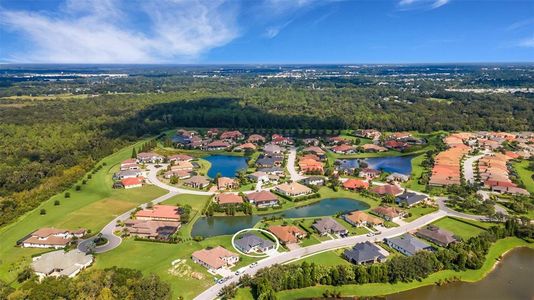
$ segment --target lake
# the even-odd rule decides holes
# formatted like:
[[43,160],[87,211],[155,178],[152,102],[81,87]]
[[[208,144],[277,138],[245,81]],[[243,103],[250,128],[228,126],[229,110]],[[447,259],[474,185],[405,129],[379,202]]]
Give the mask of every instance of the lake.
[[370,208],[366,203],[358,200],[345,198],[328,198],[309,205],[296,208],[292,208],[282,212],[262,215],[242,216],[227,216],[203,217],[197,220],[192,229],[192,236],[201,236],[206,237],[213,236],[234,234],[240,230],[252,227],[265,217],[280,216],[287,218],[293,218],[316,217],[334,215],[339,212],[346,212],[356,210],[364,210]]
[[424,300],[440,300],[459,299],[482,300],[521,300],[534,299],[534,249],[526,248],[517,248],[506,254],[502,260],[490,274],[480,281],[472,283],[458,282],[451,283],[440,286],[427,286],[396,294],[388,295],[386,300],[409,300],[413,299]]
[[[414,156],[408,155],[410,156],[400,156],[378,157],[361,159],[361,161],[367,163],[369,168],[380,170],[384,172],[393,173],[398,173],[407,175],[411,175],[412,169],[411,162]],[[359,166],[359,159],[340,159],[343,165],[355,168]]]
[[207,175],[212,178],[215,178],[218,173],[225,177],[235,177],[235,174],[240,170],[247,168],[247,158],[241,156],[219,155],[211,155],[203,158],[211,163],[211,167],[208,171]]

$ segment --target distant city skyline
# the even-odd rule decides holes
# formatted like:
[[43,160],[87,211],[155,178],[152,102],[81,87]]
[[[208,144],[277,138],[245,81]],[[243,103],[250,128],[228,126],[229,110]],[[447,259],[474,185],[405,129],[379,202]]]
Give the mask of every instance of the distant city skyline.
[[534,62],[534,1],[403,0],[363,1],[321,0],[269,0],[247,1],[234,0],[190,1],[91,0],[85,1],[65,0],[27,1],[1,0],[0,5],[0,63],[108,63],[141,64],[151,63],[174,64],[373,64]]

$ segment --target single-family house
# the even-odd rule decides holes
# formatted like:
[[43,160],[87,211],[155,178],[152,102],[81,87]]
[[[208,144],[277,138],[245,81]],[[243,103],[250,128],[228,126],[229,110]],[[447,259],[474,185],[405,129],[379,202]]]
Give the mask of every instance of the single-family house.
[[390,247],[398,251],[407,256],[414,256],[417,252],[425,250],[429,251],[433,250],[432,246],[410,234],[406,233],[405,234],[395,237],[385,239],[386,244]]
[[226,249],[221,246],[216,246],[218,247],[199,250],[192,253],[192,261],[203,266],[212,272],[220,269],[230,267],[234,265],[239,261],[239,257],[237,254],[230,251]]
[[132,178],[125,178],[120,181],[121,185],[126,189],[142,187],[144,179],[143,177],[136,177]]
[[273,144],[269,143],[269,144],[264,145],[263,150],[266,154],[278,154],[282,153],[282,149],[280,146]]
[[353,211],[343,215],[342,218],[348,223],[352,225],[357,227],[364,226],[370,227],[378,225],[383,225],[383,220],[379,218],[370,215],[364,212],[360,211]]
[[244,135],[239,131],[235,130],[233,131],[226,131],[221,134],[220,137],[221,140],[231,141],[235,141],[240,140],[244,138]]
[[311,176],[303,179],[300,182],[305,185],[314,186],[322,186],[324,185],[326,180],[324,177],[318,176]]
[[202,189],[206,187],[210,184],[210,180],[208,177],[199,175],[195,175],[197,176],[192,176],[191,178],[187,179],[184,181],[184,185],[189,186],[195,188]]
[[230,147],[230,143],[229,145],[227,142],[220,140],[216,140],[211,142],[206,145],[206,150],[211,151],[224,150]]
[[365,144],[360,147],[366,152],[383,152],[387,151],[387,148],[378,145],[372,144]]
[[275,243],[269,240],[260,237],[251,233],[249,233],[242,236],[234,242],[236,248],[245,253],[249,253],[260,252],[264,253],[270,250],[275,249]]
[[382,196],[387,195],[396,196],[402,193],[403,193],[403,189],[397,185],[395,184],[386,184],[382,185],[375,186],[370,190],[373,192]]
[[302,230],[295,226],[291,225],[285,226],[273,225],[267,229],[276,236],[283,245],[288,244],[297,243],[306,236],[306,232]]
[[302,196],[313,193],[312,189],[306,186],[296,182],[292,182],[290,183],[283,183],[274,187],[274,190],[279,193],[286,196],[291,197],[297,197]]
[[152,207],[141,210],[135,213],[136,220],[166,221],[171,221],[180,222],[180,212],[178,206],[168,205],[163,205],[159,204]]
[[265,143],[266,139],[261,135],[257,134],[253,134],[249,136],[247,140],[248,143],[258,144],[261,143]]
[[173,177],[175,177],[179,179],[186,179],[191,177],[192,176],[191,171],[183,170],[172,170],[164,173],[163,177],[167,179],[169,179]]
[[84,229],[72,230],[59,229],[53,228],[41,228],[36,230],[17,242],[21,247],[28,248],[53,248],[58,249],[63,248],[70,244],[75,238],[80,238],[84,236],[88,232]]
[[217,188],[220,190],[229,189],[233,189],[238,187],[238,184],[236,180],[228,177],[221,177],[217,178]]
[[77,249],[66,252],[62,250],[45,253],[39,256],[34,257],[31,266],[37,276],[41,279],[50,276],[55,277],[64,276],[72,278],[78,274],[82,270],[91,265],[94,259],[93,255],[85,253]]
[[343,234],[347,234],[348,230],[334,219],[330,217],[326,217],[315,221],[312,226],[320,235],[335,234],[341,235]]
[[386,180],[389,182],[406,182],[409,180],[410,176],[404,174],[398,173],[392,173],[386,177]]
[[261,181],[264,182],[268,182],[269,180],[269,175],[265,172],[259,171],[255,171],[257,172],[252,173],[247,176],[250,180],[257,182]]
[[368,181],[357,179],[351,178],[343,182],[343,187],[348,190],[353,190],[368,189],[369,187],[369,182],[366,182]]
[[457,241],[457,240],[453,233],[449,231],[445,230],[433,225],[428,226],[420,229],[414,234],[417,236],[424,239],[443,247],[447,247],[448,245]]
[[177,155],[173,155],[168,158],[169,162],[179,162],[181,161],[188,162],[193,160],[193,157],[190,156],[185,154],[175,154]]
[[142,152],[137,154],[137,161],[140,163],[159,163],[163,162],[165,158],[162,156],[156,153],[150,152]]
[[345,154],[354,153],[356,149],[355,148],[354,146],[346,144],[340,144],[342,145],[338,145],[331,148],[331,151],[338,154]]
[[405,191],[404,193],[397,196],[395,200],[397,204],[402,205],[409,207],[410,207],[419,203],[427,200],[428,196],[422,194],[418,194],[411,192],[407,192]]
[[393,221],[398,219],[404,215],[403,211],[395,207],[387,206],[379,206],[373,209],[372,208],[372,213],[378,216],[383,218],[388,221]]
[[362,168],[359,173],[359,177],[362,177],[368,179],[366,180],[371,180],[380,176],[381,172],[382,171],[370,168]]
[[261,208],[266,207],[270,207],[278,205],[278,197],[274,194],[268,191],[261,191],[257,192],[254,192],[246,194],[246,197],[249,202]]
[[361,243],[357,243],[352,249],[344,251],[343,255],[345,259],[354,264],[370,264],[378,262],[384,262],[389,254],[387,251],[375,244],[368,241]]
[[149,220],[133,219],[129,219],[124,222],[124,230],[130,234],[139,237],[148,239],[167,240],[181,227],[181,223],[176,221],[163,221]]
[[243,199],[240,195],[236,194],[229,193],[226,193],[222,194],[216,195],[214,200],[220,205],[230,205],[234,204],[234,205],[243,203]]

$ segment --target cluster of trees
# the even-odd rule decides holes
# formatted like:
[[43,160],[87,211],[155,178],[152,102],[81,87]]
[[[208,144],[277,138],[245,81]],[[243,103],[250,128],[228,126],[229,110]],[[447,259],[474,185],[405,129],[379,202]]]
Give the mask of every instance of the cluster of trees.
[[38,300],[67,299],[99,299],[103,300],[120,299],[136,299],[140,300],[149,299],[171,299],[171,290],[169,285],[161,280],[158,276],[152,274],[145,276],[139,271],[131,269],[114,267],[107,269],[93,269],[82,273],[75,278],[61,277],[48,277],[40,282],[33,277],[26,281],[16,290],[0,282],[0,299],[19,300],[25,299]]
[[368,265],[355,265],[319,266],[305,262],[299,265],[294,264],[278,265],[259,271],[254,278],[246,277],[242,280],[242,285],[251,287],[255,299],[276,299],[275,293],[283,290],[309,287],[320,284],[336,286],[348,284],[383,283],[409,282],[422,279],[435,272],[448,269],[453,270],[479,269],[483,264],[489,248],[496,241],[502,238],[515,235],[524,238],[532,237],[533,226],[528,223],[519,223],[514,220],[509,220],[504,227],[495,226],[477,236],[471,238],[466,241],[452,244],[447,248],[434,251],[422,251],[411,257],[403,256],[394,256],[386,262]]

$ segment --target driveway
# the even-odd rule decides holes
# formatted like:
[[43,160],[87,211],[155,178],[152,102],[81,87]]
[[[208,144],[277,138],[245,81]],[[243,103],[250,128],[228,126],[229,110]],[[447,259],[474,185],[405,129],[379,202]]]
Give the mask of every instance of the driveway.
[[463,174],[465,179],[467,183],[472,184],[476,183],[475,182],[475,171],[473,165],[473,164],[481,158],[487,154],[485,153],[475,156],[471,156],[464,160],[463,165]]
[[287,163],[287,169],[290,175],[291,180],[294,181],[298,181],[307,177],[301,175],[296,169],[295,167],[296,159],[296,147],[292,146],[289,150],[288,158]]

